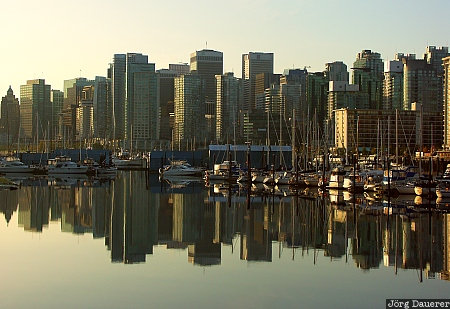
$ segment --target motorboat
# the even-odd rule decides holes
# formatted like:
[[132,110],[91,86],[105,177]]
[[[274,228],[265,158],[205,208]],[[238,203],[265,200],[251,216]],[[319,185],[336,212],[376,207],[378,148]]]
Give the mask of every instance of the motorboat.
[[114,166],[118,169],[123,170],[136,170],[145,169],[147,166],[147,159],[141,156],[132,156],[127,152],[120,152],[119,155],[112,158],[112,162]]
[[24,164],[20,160],[16,159],[8,159],[0,161],[0,173],[4,174],[7,173],[32,173],[34,172],[34,168]]
[[49,174],[87,174],[88,170],[88,166],[83,165],[72,162],[70,158],[68,157],[55,157],[57,158],[48,160],[48,165],[47,169]]
[[162,168],[160,168],[159,172],[161,177],[163,178],[167,176],[202,176],[203,170],[203,168],[199,167],[192,167],[187,161],[181,160],[173,160],[170,165],[167,165]]

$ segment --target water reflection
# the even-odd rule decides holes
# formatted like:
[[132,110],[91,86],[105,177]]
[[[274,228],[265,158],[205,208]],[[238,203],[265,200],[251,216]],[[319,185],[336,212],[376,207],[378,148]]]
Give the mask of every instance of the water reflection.
[[110,251],[111,261],[123,263],[141,263],[146,261],[146,256],[153,253],[154,245],[165,245],[168,250],[187,250],[187,261],[196,265],[208,266],[221,264],[222,245],[230,247],[243,260],[250,262],[269,262],[287,254],[293,259],[312,253],[315,259],[320,254],[332,260],[344,260],[365,271],[382,266],[390,267],[395,273],[399,269],[418,269],[419,278],[437,278],[449,280],[450,246],[450,215],[431,211],[419,213],[415,212],[386,210],[380,202],[361,198],[352,199],[350,204],[341,196],[331,198],[308,191],[308,197],[275,195],[258,196],[248,195],[247,191],[236,188],[205,188],[203,183],[188,183],[181,185],[161,184],[155,177],[149,177],[143,172],[121,172],[115,180],[102,182],[83,179],[58,181],[46,179],[26,180],[18,191],[0,191],[1,204],[0,209],[8,225],[14,212],[18,211],[18,225],[25,231],[44,232],[50,221],[60,222],[61,232],[77,234],[91,233],[94,238],[104,238],[106,248]]

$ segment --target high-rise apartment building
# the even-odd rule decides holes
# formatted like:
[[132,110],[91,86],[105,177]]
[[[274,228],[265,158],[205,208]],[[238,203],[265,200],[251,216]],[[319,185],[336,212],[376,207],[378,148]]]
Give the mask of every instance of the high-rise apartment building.
[[427,60],[423,59],[418,59],[402,58],[403,66],[403,110],[412,110],[412,103],[417,103],[423,106],[424,111],[429,111],[442,110],[442,105],[439,88],[442,87],[440,79],[437,75],[437,73],[431,64],[427,63]]
[[359,89],[359,85],[351,84],[347,82],[341,81],[329,81],[328,106],[328,113],[327,118],[331,120],[334,116],[334,110],[344,108],[351,108],[368,109],[368,93],[362,93]]
[[203,89],[204,88],[202,79],[196,74],[185,74],[174,79],[174,121],[173,144],[179,149],[191,149],[195,148],[197,144],[201,144],[206,137],[205,130],[205,110]]
[[347,69],[347,65],[340,61],[336,61],[334,62],[325,64],[325,69],[324,73],[328,81],[344,81],[348,82],[349,80],[349,74]]
[[443,67],[444,71],[443,76],[444,83],[443,92],[443,105],[444,125],[443,148],[448,150],[450,147],[450,57],[444,57],[443,60]]
[[48,136],[50,127],[49,124],[51,121],[51,112],[52,108],[50,98],[50,92],[51,86],[45,84],[45,79],[38,79],[34,80],[28,80],[26,84],[20,86],[20,117],[21,129],[23,133],[23,137],[29,139],[33,139],[37,142]]
[[243,90],[244,110],[249,111],[256,108],[255,84],[256,80],[255,78],[257,74],[262,73],[266,73],[273,74],[274,60],[274,53],[250,52],[247,54],[242,54],[242,70]]
[[9,146],[13,141],[17,141],[19,135],[20,123],[20,113],[19,100],[15,96],[10,86],[7,92],[6,96],[3,97],[1,101],[1,110],[0,129],[6,137],[6,141]]
[[393,60],[385,62],[385,68],[383,84],[383,109],[396,109],[401,110],[403,107],[403,64],[401,60]]
[[323,125],[327,115],[328,105],[328,90],[329,82],[325,72],[317,72],[313,73],[309,73],[307,76],[306,91],[306,100],[308,108],[312,114],[316,116],[317,121],[320,127]]
[[368,104],[371,109],[381,109],[383,100],[382,99],[384,72],[384,65],[380,54],[369,50],[364,50],[358,54],[353,66],[352,84],[359,85],[360,92],[368,94],[369,103]]
[[220,143],[231,143],[235,138],[239,139],[241,131],[241,124],[239,115],[240,113],[242,101],[242,93],[241,80],[235,77],[233,73],[228,72],[222,75],[216,75],[217,100],[216,109],[216,140]]
[[94,98],[95,88],[92,84],[91,86],[86,86],[82,89],[80,101],[76,109],[76,139],[81,142],[89,142],[92,140],[94,131],[94,103],[93,105]]

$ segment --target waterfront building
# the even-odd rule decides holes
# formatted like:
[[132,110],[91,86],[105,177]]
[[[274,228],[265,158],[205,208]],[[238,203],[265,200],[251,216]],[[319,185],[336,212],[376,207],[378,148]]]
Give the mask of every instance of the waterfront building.
[[45,79],[38,79],[34,80],[28,80],[26,84],[20,86],[20,116],[21,136],[28,139],[36,139],[35,141],[41,140],[49,134],[49,124],[51,120],[51,110],[52,110],[50,98],[50,92],[51,86],[45,84]]
[[325,69],[324,73],[326,78],[330,81],[344,81],[349,82],[349,73],[347,69],[347,65],[340,61],[334,61],[336,62],[326,63],[325,65]]
[[419,107],[413,106],[414,110],[405,111],[399,110],[397,116],[397,126],[398,132],[396,132],[396,111],[392,110],[359,109],[343,108],[335,110],[335,147],[353,151],[357,143],[360,148],[370,151],[375,149],[383,144],[383,153],[387,153],[387,145],[390,144],[390,153],[394,153],[396,137],[396,133],[398,137],[398,146],[401,151],[399,154],[411,154],[422,145],[426,149],[438,148],[442,142],[442,113],[438,111],[431,112],[421,111]]
[[241,80],[235,77],[233,73],[228,72],[222,75],[216,75],[217,98],[216,105],[216,140],[220,143],[229,143],[232,141],[236,142],[235,139],[240,137],[241,128],[241,124],[239,115],[242,108],[242,93]]
[[190,55],[190,69],[191,73],[196,74],[201,78],[204,84],[204,90],[206,131],[207,139],[210,141],[215,139],[216,123],[216,98],[217,94],[216,79],[216,75],[223,75],[223,53],[219,51],[204,49],[205,50],[196,51]]
[[16,142],[19,136],[20,122],[20,114],[19,99],[15,97],[13,91],[10,86],[7,92],[6,96],[2,97],[1,104],[1,109],[0,128],[2,135],[6,136],[5,141],[9,147],[10,143]]
[[448,150],[450,147],[450,57],[443,58],[443,65],[444,71],[443,78],[444,82],[443,93],[443,107],[444,125],[443,148]]
[[190,149],[194,148],[206,139],[205,128],[205,119],[204,88],[202,79],[197,74],[187,74],[174,78],[174,132],[172,140],[175,146],[179,149]]
[[255,78],[257,74],[262,73],[266,73],[273,74],[274,58],[274,53],[250,52],[247,54],[242,54],[242,69],[243,91],[243,109],[246,111],[250,111],[256,108],[256,101],[255,92],[256,80]]
[[383,78],[384,65],[380,53],[373,52],[370,50],[364,50],[357,54],[357,58],[353,64],[353,68],[352,83],[358,85],[361,93],[367,93],[369,102],[368,103],[369,108],[374,109],[382,109]]

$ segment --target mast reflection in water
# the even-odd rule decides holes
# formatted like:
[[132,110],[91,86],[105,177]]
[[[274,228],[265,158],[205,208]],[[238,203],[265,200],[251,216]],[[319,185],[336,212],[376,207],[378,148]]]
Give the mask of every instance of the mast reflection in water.
[[438,278],[449,281],[450,245],[450,215],[436,212],[391,214],[381,211],[368,211],[369,207],[331,203],[329,198],[312,193],[309,197],[268,195],[262,196],[248,196],[246,190],[213,188],[207,189],[202,182],[185,183],[168,185],[159,183],[157,179],[142,172],[121,172],[114,181],[100,182],[87,179],[78,179],[63,183],[51,182],[46,179],[23,181],[21,188],[15,191],[0,191],[0,210],[4,215],[7,225],[12,225],[11,219],[16,211],[18,225],[25,231],[45,233],[50,221],[60,222],[61,232],[77,234],[91,233],[94,238],[104,238],[106,248],[110,251],[111,261],[129,264],[145,262],[147,255],[152,254],[154,246],[163,245],[169,250],[187,250],[187,260],[196,265],[209,266],[221,264],[223,246],[230,247],[233,253],[238,252],[240,259],[250,262],[270,262],[288,253],[293,260],[313,253],[315,263],[320,254],[331,261],[344,259],[364,271],[382,266],[390,267],[396,274],[399,269],[413,269],[423,271],[425,278]]

